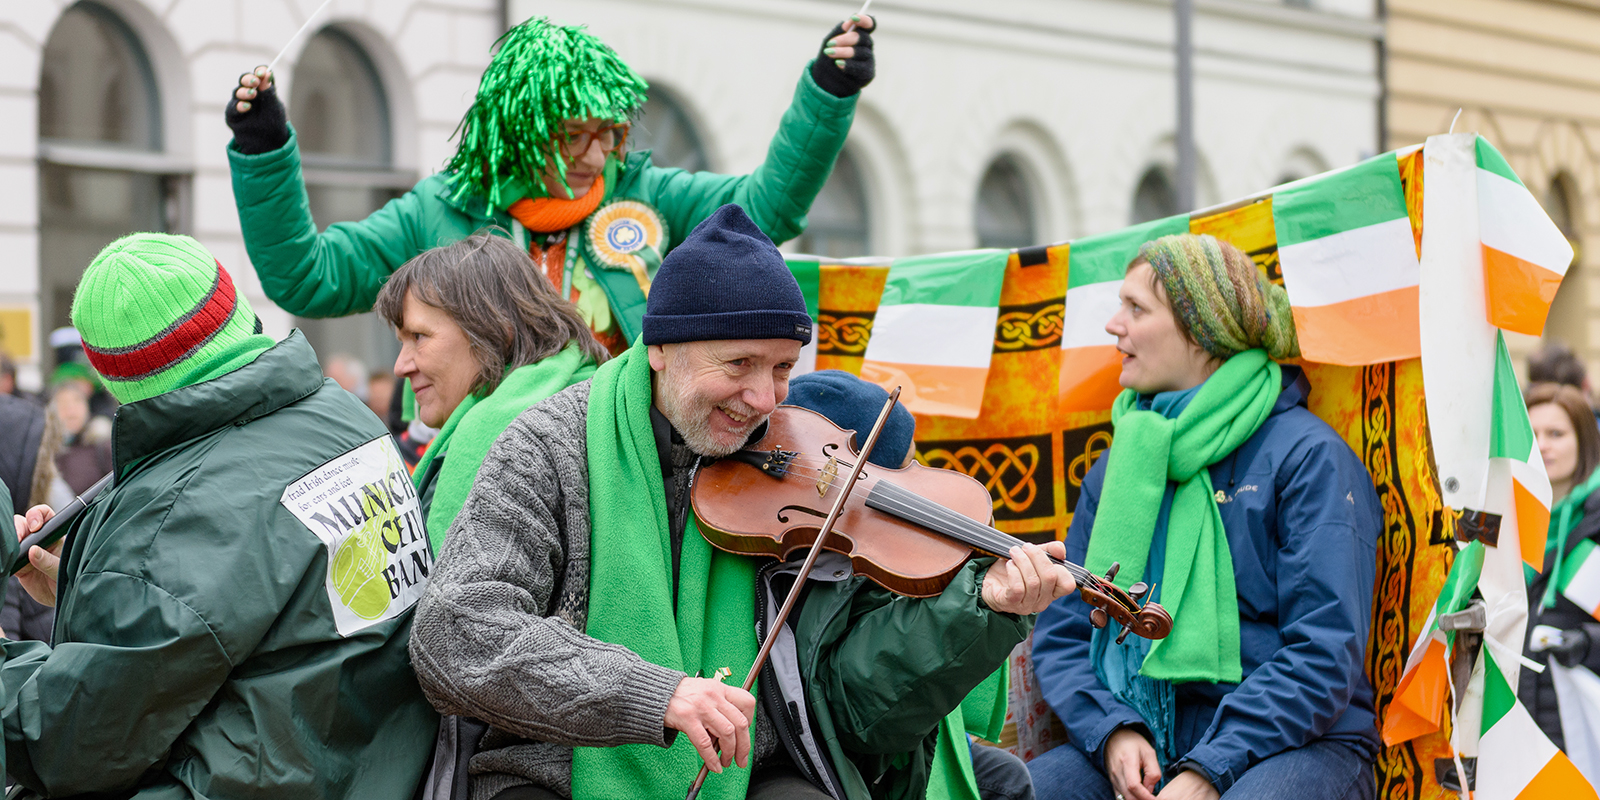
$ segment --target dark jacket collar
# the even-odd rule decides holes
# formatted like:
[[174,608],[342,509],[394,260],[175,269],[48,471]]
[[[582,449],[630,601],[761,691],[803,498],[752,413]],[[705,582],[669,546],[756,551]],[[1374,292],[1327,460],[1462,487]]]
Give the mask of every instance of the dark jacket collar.
[[1301,367],[1293,365],[1283,364],[1281,370],[1282,390],[1274,406],[1272,413],[1279,414],[1298,406],[1307,406],[1311,387]]
[[230,425],[243,425],[315,393],[324,382],[317,356],[297,329],[289,337],[261,354],[256,360],[226,375],[121,406],[116,413],[113,431],[114,467],[120,478],[130,464],[147,456],[178,445]]

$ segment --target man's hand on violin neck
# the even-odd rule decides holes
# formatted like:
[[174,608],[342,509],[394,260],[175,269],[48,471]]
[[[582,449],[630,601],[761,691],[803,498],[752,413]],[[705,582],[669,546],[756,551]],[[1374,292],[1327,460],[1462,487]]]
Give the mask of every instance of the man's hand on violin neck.
[[989,569],[985,575],[982,587],[982,599],[991,610],[1018,615],[1036,614],[1048,607],[1055,599],[1076,591],[1076,583],[1066,568],[1051,561],[1052,556],[1058,559],[1065,558],[1064,544],[1060,541],[1043,544],[1027,544],[1011,548],[1010,557],[997,560]]
[[711,772],[721,773],[725,767],[736,762],[741,768],[747,767],[751,745],[750,723],[754,715],[756,701],[753,695],[736,686],[728,686],[717,680],[687,677],[679,685],[668,703],[664,720],[665,727],[680,731],[689,738]]

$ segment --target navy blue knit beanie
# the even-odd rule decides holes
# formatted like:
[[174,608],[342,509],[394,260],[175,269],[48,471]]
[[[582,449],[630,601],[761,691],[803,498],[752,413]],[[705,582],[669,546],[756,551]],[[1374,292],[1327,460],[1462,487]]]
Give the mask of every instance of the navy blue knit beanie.
[[728,339],[792,339],[805,344],[811,341],[813,323],[799,287],[776,247],[738,205],[724,204],[664,258],[650,289],[643,324],[643,342],[648,345]]
[[[888,392],[874,384],[840,370],[823,370],[791,378],[785,404],[797,406],[820,413],[842,428],[854,430],[857,434],[857,446],[864,446],[867,437],[888,397]],[[868,461],[881,467],[896,468],[901,466],[912,443],[915,429],[915,419],[902,403],[897,403],[890,415]]]

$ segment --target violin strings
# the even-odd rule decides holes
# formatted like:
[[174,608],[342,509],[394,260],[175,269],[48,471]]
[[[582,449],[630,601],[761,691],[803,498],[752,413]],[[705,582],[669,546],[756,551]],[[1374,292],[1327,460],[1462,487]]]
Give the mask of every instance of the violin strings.
[[[897,516],[913,521],[909,515],[919,512],[941,520],[947,528],[963,528],[961,539],[967,544],[981,548],[992,555],[1008,557],[1010,548],[1024,543],[1018,539],[917,495],[887,480],[880,480],[877,485],[886,489],[876,500]],[[765,471],[775,475],[818,479],[818,483],[830,489],[837,487],[840,476],[826,477],[825,467],[811,466],[803,462],[817,462],[819,458],[802,454],[792,456],[785,467]],[[1064,560],[1051,559],[1062,564],[1077,581],[1099,583],[1102,579],[1081,566]],[[840,466],[852,468],[853,464],[837,461]]]

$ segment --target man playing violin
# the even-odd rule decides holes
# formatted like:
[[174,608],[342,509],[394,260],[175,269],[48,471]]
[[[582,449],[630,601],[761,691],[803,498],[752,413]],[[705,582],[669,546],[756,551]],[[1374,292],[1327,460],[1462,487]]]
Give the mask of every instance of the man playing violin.
[[682,797],[703,763],[713,771],[700,796],[722,798],[922,798],[938,765],[937,726],[1028,635],[1033,615],[1076,588],[1057,543],[1016,547],[1007,559],[970,561],[940,596],[916,599],[892,595],[851,572],[849,560],[827,552],[801,587],[802,599],[752,695],[720,679],[744,675],[754,661],[771,607],[797,584],[793,562],[763,562],[713,549],[699,534],[686,498],[697,461],[732,454],[754,438],[787,391],[789,372],[813,329],[798,287],[772,242],[734,205],[719,209],[664,260],[650,294],[641,339],[586,381],[525,411],[493,446],[464,507],[452,526],[416,619],[410,647],[420,682],[437,709],[487,722],[489,731],[470,744],[471,798]]

